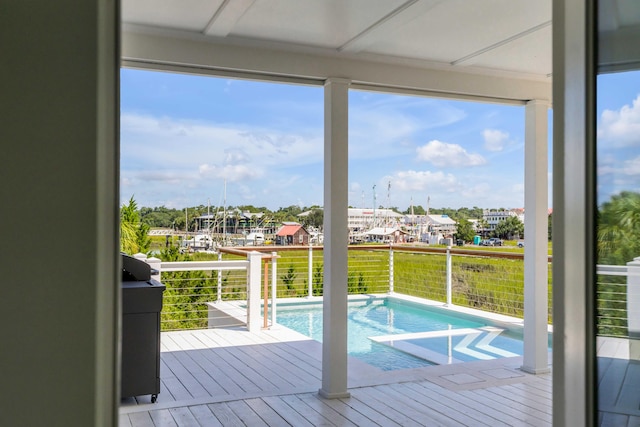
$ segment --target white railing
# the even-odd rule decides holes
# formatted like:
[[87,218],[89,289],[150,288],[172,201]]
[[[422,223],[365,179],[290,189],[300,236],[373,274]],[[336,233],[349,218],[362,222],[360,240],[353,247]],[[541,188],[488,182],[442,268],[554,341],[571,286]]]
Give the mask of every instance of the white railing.
[[[136,254],[135,257],[148,263],[156,273],[151,277],[163,283],[166,287],[163,306],[163,330],[184,329],[210,327],[217,325],[229,325],[238,323],[238,318],[242,319],[251,332],[268,327],[268,275],[264,274],[264,315],[260,316],[261,272],[261,266],[264,259],[265,273],[270,260],[272,265],[271,282],[274,286],[277,273],[276,254],[266,255],[253,251],[229,250],[236,255],[245,256],[246,260],[224,260],[220,257],[218,261],[163,261],[154,257],[147,258],[145,254]],[[229,301],[246,301],[246,311],[239,317],[231,306],[226,310],[217,309],[214,305],[223,303],[223,295]],[[271,292],[272,297],[271,306],[275,307],[275,285]],[[271,323],[275,323],[276,310],[271,311]],[[236,273],[223,278],[224,272]],[[196,274],[175,275],[170,273],[190,273]],[[261,318],[265,320],[261,325]]]
[[[222,308],[228,309],[231,301],[236,301],[234,312],[240,312],[237,302],[246,301],[246,309],[242,315],[242,323],[254,330],[267,327],[276,324],[277,297],[309,297],[322,295],[323,269],[323,247],[277,247],[283,261],[278,266],[276,248],[219,248],[222,252],[244,258],[236,260],[223,260],[221,252],[216,261],[184,261],[168,262],[153,258],[146,259],[163,277],[156,277],[168,287],[165,293],[164,329],[204,328],[231,325],[222,318]],[[396,292],[443,302],[448,305],[465,306],[487,311],[521,317],[523,312],[523,287],[524,269],[521,252],[487,252],[467,248],[419,247],[384,245],[355,245],[349,247],[349,293],[383,294]],[[271,279],[271,302],[269,303],[269,275]],[[261,269],[261,262],[265,262],[265,270]],[[272,270],[266,265],[270,261]]]
[[625,265],[598,265],[596,271],[598,279],[596,289],[597,335],[640,339],[640,256]]

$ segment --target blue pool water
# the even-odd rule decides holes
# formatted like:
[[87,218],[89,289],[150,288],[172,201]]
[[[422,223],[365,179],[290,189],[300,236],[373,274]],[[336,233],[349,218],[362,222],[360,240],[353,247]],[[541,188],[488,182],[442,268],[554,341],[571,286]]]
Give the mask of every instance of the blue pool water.
[[[522,355],[522,340],[509,332],[479,321],[466,319],[405,303],[386,299],[377,299],[369,301],[349,304],[348,317],[348,354],[383,370],[405,369],[440,364],[490,359]],[[311,305],[278,306],[278,323],[318,341],[322,341],[322,305]]]

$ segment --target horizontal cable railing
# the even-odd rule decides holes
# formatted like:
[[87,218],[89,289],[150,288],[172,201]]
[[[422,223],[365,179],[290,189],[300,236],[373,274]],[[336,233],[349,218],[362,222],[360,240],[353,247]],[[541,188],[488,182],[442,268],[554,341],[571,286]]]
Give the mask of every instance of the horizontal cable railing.
[[349,248],[348,267],[348,294],[375,294],[386,293],[390,291],[390,255],[388,246],[380,248],[364,246],[354,246]]
[[220,300],[246,300],[247,292],[247,262],[235,260],[218,262],[199,261],[165,262],[161,263],[162,282],[166,287],[163,300],[163,307],[161,315],[161,327],[164,331],[184,329],[200,329],[207,328],[216,319],[212,319],[208,304]]
[[[452,248],[418,248],[394,247],[394,292],[411,295],[460,306],[473,308],[489,312],[524,318],[524,256],[522,252],[499,252]],[[548,322],[552,320],[551,258],[548,260]],[[447,262],[448,253],[451,259],[449,272]]]
[[[394,292],[522,318],[524,307],[524,258],[522,253],[506,252],[491,252],[458,248],[375,245],[349,245],[347,286],[349,294],[380,294]],[[259,250],[267,263],[273,257],[271,267],[267,267],[267,297],[272,298],[274,280],[277,298],[322,296],[324,271],[323,248],[316,246],[270,246],[245,248],[220,248],[220,254],[198,254],[198,259],[208,258],[213,261],[195,261],[161,262],[162,282],[166,287],[162,317],[162,330],[205,328],[216,324],[216,311],[211,309],[211,303],[223,301],[247,301],[248,254]],[[549,275],[549,307],[551,307],[551,273]],[[264,287],[261,286],[260,302],[264,305]]]
[[596,334],[600,336],[604,336],[629,338],[628,325],[627,296],[628,286],[628,266],[598,265],[596,273]]
[[503,314],[524,318],[524,264],[522,260],[473,256],[454,256],[452,262],[452,286],[453,304],[475,308],[490,312]]

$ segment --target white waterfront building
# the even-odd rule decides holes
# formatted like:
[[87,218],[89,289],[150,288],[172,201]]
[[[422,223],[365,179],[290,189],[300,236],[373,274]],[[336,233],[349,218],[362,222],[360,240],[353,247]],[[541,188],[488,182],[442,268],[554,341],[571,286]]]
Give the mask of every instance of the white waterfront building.
[[488,227],[487,231],[494,231],[499,223],[513,216],[517,217],[524,222],[524,210],[520,209],[522,212],[521,217],[518,211],[514,209],[512,210],[487,210],[483,211],[483,218],[487,223],[489,227]]

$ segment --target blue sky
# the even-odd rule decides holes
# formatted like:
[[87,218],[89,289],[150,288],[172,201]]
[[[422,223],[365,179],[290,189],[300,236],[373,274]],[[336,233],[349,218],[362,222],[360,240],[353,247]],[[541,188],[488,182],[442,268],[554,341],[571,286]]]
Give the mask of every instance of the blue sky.
[[598,76],[597,85],[597,112],[598,116],[597,133],[598,142],[597,155],[597,180],[598,202],[601,203],[609,199],[611,195],[624,191],[631,191],[640,192],[640,71],[613,73]]
[[[124,69],[121,75],[121,200],[123,204],[133,195],[140,206],[165,206],[175,208],[198,205],[222,205],[225,178],[227,183],[226,204],[264,206],[270,209],[292,205],[323,205],[323,88]],[[411,204],[426,206],[428,197],[432,208],[451,207],[515,208],[524,206],[524,107],[393,95],[351,90],[350,95],[349,140],[349,204],[355,207],[372,207],[375,186],[377,206],[396,206],[404,210]],[[630,92],[628,85],[625,90],[607,92],[609,98],[601,100],[599,117],[606,108],[611,112],[601,128],[603,140],[612,137],[610,130],[626,119],[640,126],[624,113],[624,105],[632,106],[640,87]],[[601,169],[603,180],[619,174],[632,181],[639,177],[631,173]],[[616,163],[615,154],[608,153],[610,161]],[[612,192],[612,183],[602,186]],[[604,87],[618,84],[603,82]]]

